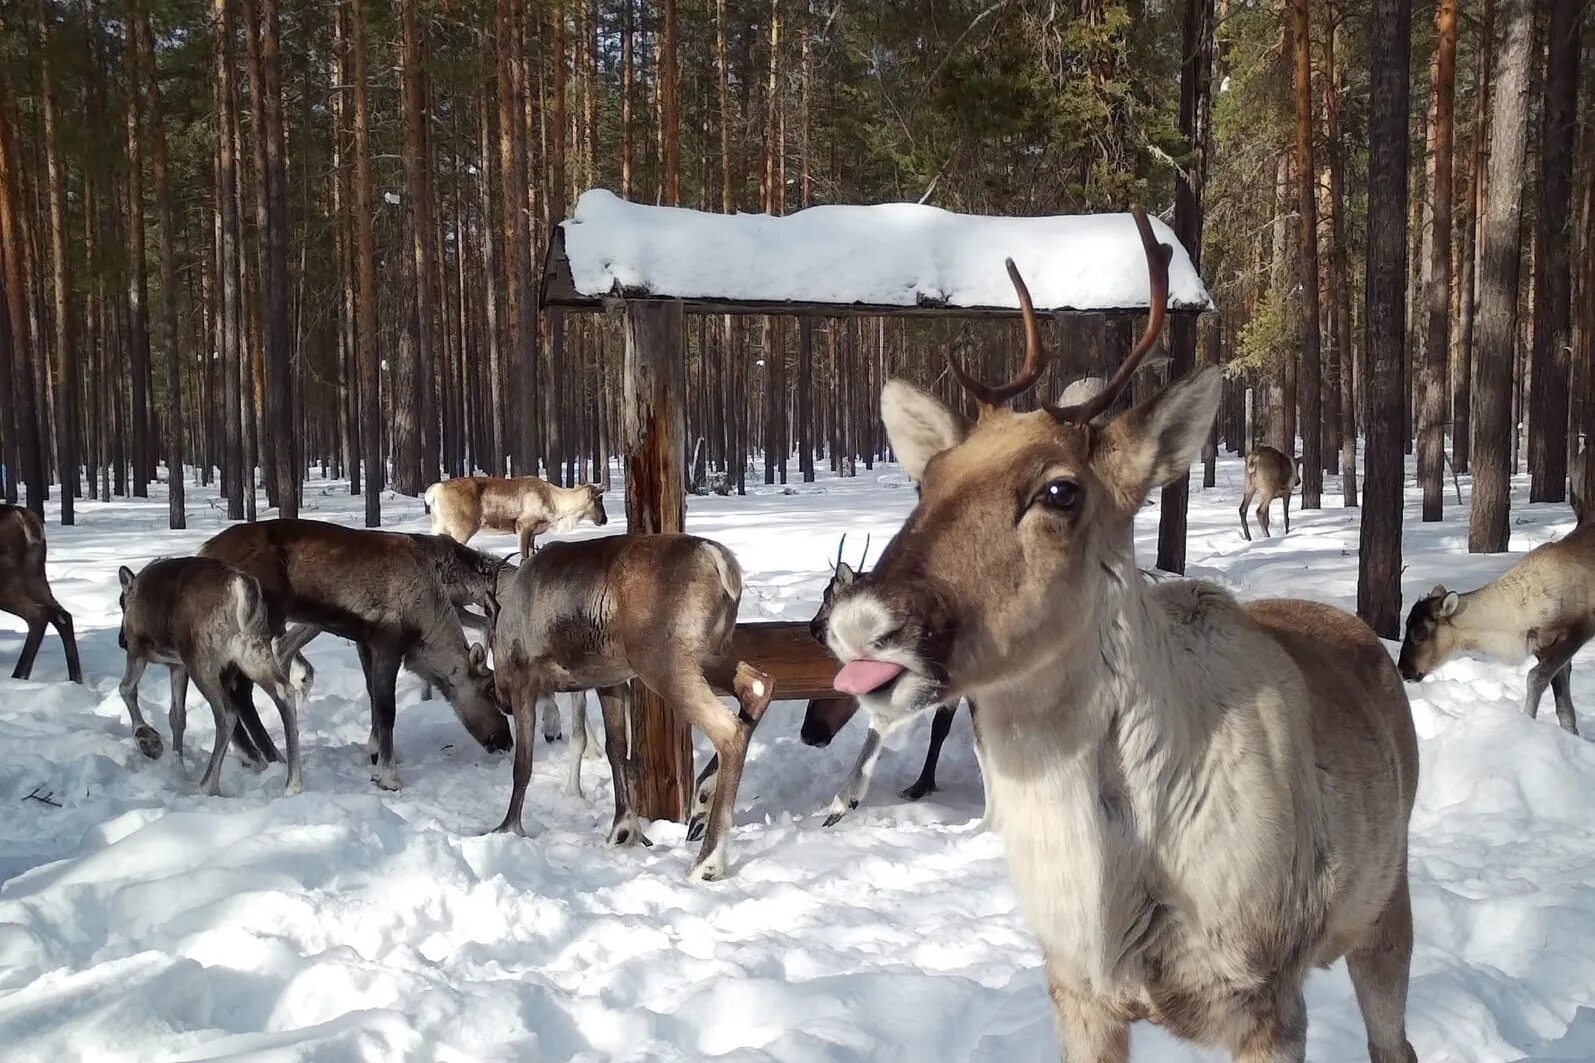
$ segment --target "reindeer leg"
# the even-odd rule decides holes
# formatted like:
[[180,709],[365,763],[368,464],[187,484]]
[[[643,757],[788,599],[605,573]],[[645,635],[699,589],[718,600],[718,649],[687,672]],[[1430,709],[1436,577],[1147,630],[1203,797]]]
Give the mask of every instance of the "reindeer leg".
[[398,790],[400,786],[393,764],[393,733],[396,714],[396,683],[402,655],[389,646],[371,647],[372,719],[377,748],[375,767],[372,778],[382,790]]
[[984,805],[979,827],[988,830],[995,830],[996,822],[996,811],[992,800],[990,780],[985,760],[983,743],[981,738],[976,704],[972,701],[968,701],[973,739],[973,747],[982,782]]
[[525,795],[532,773],[534,749],[533,735],[536,709],[541,691],[523,686],[510,694],[514,727],[514,740],[511,799],[504,819],[491,833],[512,833],[525,837],[522,813]]
[[57,607],[56,614],[52,622],[62,642],[67,668],[69,680],[74,683],[83,684],[83,678],[71,615],[63,609]]
[[1265,492],[1257,509],[1257,519],[1264,538],[1271,538],[1270,515],[1270,509],[1274,495]]
[[1563,728],[1573,735],[1578,735],[1577,715],[1572,702],[1570,688],[1570,673],[1571,667],[1570,662],[1552,677],[1551,684],[1559,722]]
[[844,785],[834,798],[823,825],[827,827],[833,826],[858,805],[867,791],[870,779],[881,750],[883,734],[876,719],[872,717],[860,754]]
[[[714,881],[725,876],[725,845],[732,826],[734,804],[751,736],[774,694],[772,681],[762,672],[731,657],[718,656],[705,661],[702,672],[681,671],[679,663],[652,673],[658,678],[658,686],[643,674],[644,682],[708,736],[718,755],[719,768],[702,846],[688,877],[698,881]],[[723,688],[735,691],[741,709],[735,717],[728,715],[712,688],[710,676]]]
[[605,750],[610,764],[615,797],[615,812],[607,842],[613,846],[626,846],[638,842],[649,847],[653,844],[643,833],[635,809],[637,776],[636,763],[629,755],[628,724],[629,694],[626,685],[599,688],[598,692],[605,733]]
[[140,654],[128,652],[124,675],[119,686],[120,693],[128,709],[133,736],[141,753],[148,759],[158,759],[162,752],[162,741],[157,731],[145,721],[138,703],[138,686],[147,665],[146,659]]
[[550,744],[565,737],[562,729],[560,712],[554,697],[552,693],[544,695],[540,704],[542,720],[542,734],[545,742]]
[[1288,535],[1290,531],[1290,517],[1291,491],[1287,490],[1282,496],[1283,515],[1284,525],[1284,532]]
[[169,680],[171,695],[171,706],[169,712],[169,722],[172,734],[172,745],[175,760],[180,774],[186,774],[184,743],[186,728],[186,701],[189,678],[188,672],[181,665],[170,665],[169,670]]
[[216,734],[209,763],[199,782],[200,791],[209,796],[220,796],[219,778],[226,750],[235,728],[236,719],[221,678],[213,674],[194,673],[192,677],[202,694],[211,705],[216,725]]
[[567,779],[564,792],[569,796],[584,797],[581,782],[581,764],[587,750],[589,737],[585,716],[585,692],[578,691],[569,695],[572,720],[571,743],[568,760]]
[[1046,965],[1051,1000],[1060,1043],[1068,1060],[1083,1063],[1129,1063],[1129,1024],[1110,1011],[1091,996],[1059,978],[1052,963]]
[[530,555],[535,535],[533,524],[523,521],[517,521],[516,528],[520,560],[524,562]]
[[1392,894],[1375,923],[1369,939],[1347,954],[1347,966],[1365,1026],[1371,1063],[1416,1063],[1417,1058],[1406,1037],[1405,1021],[1413,932],[1406,862],[1403,858]]
[[43,640],[47,620],[41,617],[27,617],[28,630],[23,647],[12,675],[14,679],[26,680],[30,678],[34,662]]
[[302,769],[295,694],[294,689],[278,660],[267,645],[251,664],[250,675],[277,707],[284,728],[287,764],[287,777],[284,792],[291,795],[302,793]]
[[241,729],[234,734],[247,733],[250,741],[258,751],[257,763],[262,767],[266,764],[281,762],[283,758],[266,728],[253,701],[254,684],[250,677],[240,670],[227,683],[229,690],[237,692],[233,702]]
[[1294,986],[1276,985],[1272,993],[1261,997],[1252,1027],[1235,1046],[1234,1058],[1239,1063],[1304,1063],[1306,1058],[1307,1014],[1302,987],[1298,984]]
[[693,804],[688,823],[686,836],[688,841],[696,841],[702,838],[706,830],[708,814],[717,785],[720,762],[718,753],[714,753],[696,778]]
[[1243,494],[1239,509],[1241,523],[1245,539],[1250,542],[1252,537],[1247,516],[1247,511],[1256,492],[1248,488]]
[[936,790],[935,774],[943,744],[950,730],[956,708],[955,704],[937,707],[933,718],[930,740],[925,761],[919,778],[900,794],[908,800],[915,801]]
[[373,677],[372,651],[365,642],[356,642],[357,655],[361,665],[365,682],[370,710],[371,725],[366,747],[369,762],[374,765],[378,762],[378,737],[375,708],[377,697]]

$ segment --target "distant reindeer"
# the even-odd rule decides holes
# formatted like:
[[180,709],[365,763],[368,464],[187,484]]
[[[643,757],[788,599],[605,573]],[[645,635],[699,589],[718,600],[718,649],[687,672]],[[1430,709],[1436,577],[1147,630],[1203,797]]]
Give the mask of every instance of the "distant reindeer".
[[1523,709],[1530,718],[1535,718],[1547,684],[1552,688],[1559,724],[1571,734],[1579,734],[1570,684],[1572,658],[1595,633],[1595,524],[1581,524],[1562,539],[1536,547],[1498,579],[1474,591],[1458,593],[1439,585],[1410,609],[1398,665],[1404,679],[1416,683],[1457,654],[1474,653],[1515,665],[1532,656],[1539,662],[1528,674]]
[[[740,570],[731,552],[718,543],[686,535],[625,535],[547,545],[501,586],[492,637],[499,689],[513,712],[516,727],[513,783],[509,809],[496,831],[522,833],[522,808],[533,762],[533,711],[539,698],[552,691],[597,689],[603,712],[607,752],[614,781],[616,809],[609,840],[612,845],[645,844],[635,809],[639,764],[628,753],[624,684],[636,677],[709,739],[717,752],[699,787],[714,779],[707,809],[695,808],[686,837],[704,839],[690,876],[711,881],[725,875],[725,846],[750,737],[775,692],[770,677],[730,653],[742,587]],[[741,711],[729,714],[713,687],[734,691]]]
[[1290,530],[1290,502],[1293,488],[1301,483],[1298,465],[1294,458],[1270,446],[1256,445],[1245,459],[1244,488],[1239,510],[1244,535],[1249,542],[1252,538],[1247,517],[1247,511],[1255,495],[1261,496],[1255,513],[1264,538],[1271,538],[1269,508],[1275,497],[1283,500],[1284,528],[1286,535]]
[[1040,324],[1015,266],[1008,264],[1025,321],[1026,355],[1017,379],[992,387],[951,366],[980,409],[972,425],[933,396],[895,379],[884,387],[880,406],[892,450],[923,487],[922,499],[871,571],[837,596],[828,625],[828,643],[843,665],[835,684],[865,704],[901,712],[975,697],[985,766],[1020,908],[1040,939],[1060,1038],[1071,1063],[1120,1063],[1128,1057],[1131,1022],[1153,1020],[1177,1037],[1255,1061],[1302,1061],[1308,1038],[1303,984],[1310,970],[1346,956],[1374,1063],[1415,1063],[1404,1021],[1412,936],[1407,874],[1407,828],[1418,778],[1417,740],[1403,683],[1378,637],[1354,616],[1331,606],[1299,600],[1240,601],[1201,580],[1144,581],[1134,561],[1134,520],[1152,490],[1183,478],[1213,424],[1222,382],[1216,368],[1196,372],[1099,427],[1091,422],[1109,407],[1158,336],[1169,296],[1166,254],[1139,209],[1134,214],[1151,273],[1148,329],[1098,397],[1082,405],[1016,413],[1003,406],[1035,383],[1045,367]]
[[495,477],[458,477],[436,483],[427,488],[423,498],[432,515],[431,531],[465,543],[482,528],[517,533],[521,559],[529,557],[536,536],[549,531],[569,531],[585,518],[598,527],[607,524],[600,484],[583,484],[567,489],[533,476],[510,479]]
[[[880,714],[868,711],[869,727],[857,760],[833,801],[824,825],[833,826],[859,805],[867,793],[885,738],[920,713],[915,711],[904,714]],[[860,702],[849,696],[834,698],[816,698],[809,701],[800,731],[800,740],[811,746],[824,748],[857,711]],[[916,801],[936,790],[936,772],[942,748],[950,729],[958,704],[954,703],[935,707],[926,756],[920,776],[900,794],[909,801]],[[828,622],[836,596],[851,587],[858,575],[841,557],[842,548],[840,544],[832,578],[824,589],[820,608],[810,623],[810,634],[821,644],[826,643]],[[978,734],[976,740],[977,760],[979,755]],[[976,710],[971,702],[971,719]]]
[[286,660],[323,630],[355,642],[371,698],[372,730],[369,746],[376,769],[372,779],[387,790],[400,785],[393,764],[393,730],[396,711],[396,680],[401,663],[439,688],[471,735],[489,752],[509,749],[511,731],[498,705],[483,646],[468,647],[449,592],[440,582],[434,560],[411,536],[402,533],[350,528],[313,520],[278,519],[232,526],[205,543],[201,554],[229,562],[254,577],[260,584],[269,611],[294,625],[279,645],[278,654]]
[[22,618],[29,628],[12,678],[30,679],[35,659],[42,643],[47,624],[54,626],[62,642],[70,681],[79,683],[83,681],[71,615],[56,601],[45,572],[46,546],[43,521],[28,508],[0,503],[0,610]]
[[212,707],[217,725],[210,762],[199,783],[202,792],[218,796],[221,768],[227,746],[241,717],[256,715],[251,699],[252,685],[257,683],[279,709],[284,728],[288,769],[286,793],[302,791],[301,764],[296,709],[296,690],[274,651],[272,626],[260,586],[253,577],[223,562],[209,558],[193,557],[156,560],[136,575],[126,566],[119,568],[121,621],[119,643],[126,652],[126,669],[120,687],[138,747],[145,757],[158,758],[162,752],[159,734],[143,719],[138,702],[138,685],[148,663],[167,664],[170,673],[172,746],[179,768],[183,768],[187,686],[190,676]]

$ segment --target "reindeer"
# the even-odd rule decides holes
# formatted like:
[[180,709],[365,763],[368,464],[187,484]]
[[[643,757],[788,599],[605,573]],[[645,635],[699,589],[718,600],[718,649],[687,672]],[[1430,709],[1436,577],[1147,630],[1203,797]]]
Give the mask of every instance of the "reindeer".
[[0,610],[22,618],[27,623],[28,631],[12,679],[29,679],[47,624],[54,626],[63,644],[69,679],[81,684],[83,680],[71,615],[55,600],[45,572],[46,546],[43,521],[38,515],[24,507],[0,503]]
[[1527,677],[1523,710],[1534,719],[1547,685],[1551,686],[1560,725],[1571,734],[1579,734],[1570,686],[1572,657],[1595,635],[1595,525],[1581,523],[1563,539],[1538,546],[1498,579],[1474,591],[1457,593],[1438,585],[1410,609],[1399,661],[1400,674],[1409,682],[1418,682],[1457,654],[1474,653],[1516,665],[1532,655],[1538,662]]
[[368,748],[375,766],[373,781],[386,790],[400,787],[392,762],[397,673],[402,663],[440,689],[469,733],[490,753],[509,749],[510,729],[499,707],[482,645],[468,647],[449,594],[437,578],[434,562],[415,540],[402,533],[350,528],[312,520],[278,519],[230,527],[205,543],[200,554],[229,562],[253,576],[260,584],[269,613],[295,625],[279,644],[278,654],[286,660],[324,630],[355,642],[371,699],[372,729]]
[[518,536],[520,556],[523,561],[530,555],[535,537],[548,531],[571,531],[583,518],[600,527],[607,523],[601,486],[589,483],[566,489],[533,476],[510,479],[495,477],[459,477],[430,485],[423,496],[432,518],[431,531],[465,543],[483,527],[500,531],[514,531]]
[[1026,354],[1016,380],[988,387],[951,362],[960,384],[979,401],[979,418],[971,425],[930,394],[897,380],[882,389],[882,415],[894,452],[923,486],[923,497],[871,572],[838,596],[828,625],[829,645],[843,665],[835,684],[868,707],[900,712],[975,697],[985,766],[1020,906],[1042,945],[1060,1039],[1071,1063],[1127,1060],[1131,1022],[1151,1019],[1179,1037],[1254,1061],[1303,1060],[1308,1026],[1302,987],[1309,969],[1346,956],[1374,1063],[1413,1063],[1403,1021],[1412,941],[1405,843],[1418,772],[1415,731],[1401,679],[1374,632],[1343,610],[1303,600],[1236,601],[1223,588],[1197,580],[1143,581],[1133,558],[1133,519],[1151,490],[1184,477],[1214,418],[1221,387],[1216,369],[1194,373],[1098,428],[1090,422],[1110,405],[1159,335],[1168,298],[1167,259],[1141,210],[1134,211],[1152,279],[1148,329],[1096,400],[1018,414],[1003,405],[1033,385],[1045,367],[1039,324],[1018,270],[1008,262],[1025,323]]
[[[832,803],[824,825],[833,826],[859,805],[866,795],[885,738],[919,713],[880,715],[870,712],[869,729],[854,766]],[[800,731],[800,738],[807,745],[824,748],[857,711],[860,702],[851,697],[810,699]],[[935,708],[926,756],[920,776],[900,794],[909,801],[916,801],[936,790],[935,776],[942,747],[950,730],[958,703],[954,702]],[[828,622],[836,597],[852,585],[858,577],[854,570],[841,559],[845,536],[839,547],[832,578],[824,589],[820,608],[810,623],[810,634],[821,644],[826,643]],[[990,808],[982,819],[989,821]],[[975,710],[971,702],[971,718]]]
[[[548,692],[597,689],[604,719],[606,748],[614,781],[616,810],[608,842],[613,845],[651,844],[642,834],[634,805],[639,782],[637,761],[627,755],[625,684],[636,677],[709,738],[717,753],[699,784],[713,778],[712,800],[696,805],[686,833],[689,840],[704,839],[690,877],[707,882],[725,874],[725,845],[750,737],[774,694],[769,676],[729,653],[742,589],[741,573],[732,553],[719,543],[684,535],[623,535],[579,542],[555,542],[544,547],[500,589],[492,639],[500,693],[512,708],[515,724],[514,782],[507,814],[495,831],[522,834],[522,805],[532,766],[532,721],[536,701]],[[729,715],[714,692],[714,686],[735,692],[741,712]]]
[[260,584],[251,576],[226,563],[206,557],[157,559],[136,575],[126,566],[119,568],[121,621],[119,644],[126,652],[126,668],[119,690],[127,706],[136,743],[143,756],[156,760],[162,753],[160,735],[143,719],[138,702],[138,685],[148,663],[167,664],[170,676],[172,745],[179,769],[183,771],[187,689],[190,676],[212,707],[217,727],[209,764],[199,783],[203,793],[217,797],[225,750],[243,716],[256,716],[251,698],[253,684],[259,684],[279,709],[284,728],[288,769],[286,793],[302,792],[301,764],[296,709],[296,689],[273,648],[273,631]]
[[1285,533],[1290,531],[1289,509],[1293,487],[1300,484],[1299,467],[1294,458],[1270,446],[1256,445],[1246,457],[1243,494],[1239,509],[1244,536],[1249,542],[1252,538],[1247,517],[1247,511],[1255,495],[1262,494],[1256,510],[1258,522],[1264,538],[1271,538],[1269,508],[1275,497],[1283,500],[1284,525]]

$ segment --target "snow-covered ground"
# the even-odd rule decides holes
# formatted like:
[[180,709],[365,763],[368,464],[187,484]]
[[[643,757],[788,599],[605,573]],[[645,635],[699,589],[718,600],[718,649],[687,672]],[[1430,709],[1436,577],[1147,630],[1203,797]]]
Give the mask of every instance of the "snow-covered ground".
[[[229,756],[220,799],[197,797],[167,759],[150,763],[135,751],[120,698],[115,566],[193,550],[224,523],[199,490],[189,532],[168,532],[163,500],[80,504],[77,528],[49,527],[53,587],[76,619],[88,686],[66,684],[58,642],[48,636],[32,683],[0,679],[0,1057],[7,1059],[501,1059],[1043,1060],[1057,1057],[1038,950],[1018,918],[997,838],[976,829],[983,801],[962,713],[942,759],[941,791],[914,805],[896,796],[921,765],[925,722],[883,757],[871,798],[839,826],[823,829],[824,809],[856,753],[863,726],[853,722],[826,751],[798,742],[801,703],[775,705],[758,732],[740,797],[730,880],[703,887],[685,881],[691,851],[678,825],[653,824],[651,850],[603,847],[613,801],[603,760],[589,762],[586,800],[560,794],[567,745],[542,745],[526,817],[532,837],[477,836],[503,815],[510,764],[477,748],[442,702],[419,702],[420,682],[402,677],[397,739],[404,790],[381,794],[367,781],[365,697],[352,648],[329,638],[311,647],[319,685],[304,710],[306,793],[283,799],[280,766],[255,776]],[[1424,1061],[1589,1060],[1595,1047],[1595,746],[1562,733],[1549,706],[1537,722],[1520,714],[1520,669],[1461,660],[1410,690],[1422,744],[1422,780],[1410,841],[1417,942],[1409,1016],[1410,1038]],[[844,530],[852,560],[870,531],[878,551],[915,499],[899,471],[881,468],[857,479],[690,501],[689,527],[731,545],[748,571],[743,616],[807,618]],[[1296,516],[1291,536],[1246,543],[1237,529],[1238,462],[1221,462],[1217,489],[1192,492],[1190,570],[1249,595],[1298,595],[1352,605],[1355,592],[1356,513],[1334,508]],[[1403,578],[1408,602],[1438,581],[1471,588],[1573,525],[1564,505],[1515,508],[1512,556],[1467,556],[1465,511],[1449,496],[1446,523],[1422,526],[1411,496]],[[1365,1059],[1362,1027],[1342,964],[1309,983],[1312,1060]],[[312,481],[304,514],[358,524],[361,504],[341,485]],[[1133,1035],[1138,1060],[1208,1059],[1143,1026]],[[210,717],[194,692],[190,717],[191,778],[210,742]],[[166,733],[167,684],[154,668],[143,685],[153,724]],[[1595,710],[1595,660],[1574,663],[1574,701]],[[0,669],[8,674],[22,642],[18,623],[0,616]],[[388,498],[394,528],[424,527],[419,502]],[[1148,506],[1138,527],[1142,564],[1151,564],[1157,512]],[[494,535],[477,544],[508,554],[512,539]]]

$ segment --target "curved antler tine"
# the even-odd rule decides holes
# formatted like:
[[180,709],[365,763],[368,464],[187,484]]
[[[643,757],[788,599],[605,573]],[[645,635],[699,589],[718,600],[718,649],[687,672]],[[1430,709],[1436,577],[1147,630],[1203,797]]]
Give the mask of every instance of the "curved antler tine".
[[861,573],[864,571],[867,560],[871,537],[870,533],[866,533],[866,540],[864,548],[860,558],[859,569]]
[[1026,348],[1024,361],[1017,376],[1006,383],[994,386],[981,383],[966,371],[956,359],[949,357],[949,365],[962,387],[984,407],[995,407],[1032,388],[1046,368],[1048,357],[1042,343],[1040,327],[1028,289],[1012,259],[1007,258],[1005,265],[1018,299],[1024,324]]
[[1160,335],[1165,318],[1169,293],[1168,269],[1173,249],[1157,242],[1144,209],[1139,205],[1133,205],[1131,211],[1146,255],[1149,277],[1149,311],[1147,325],[1141,338],[1098,394],[1080,405],[1059,413],[1078,423],[1087,423],[1108,409],[1118,397]]
[[843,550],[845,546],[846,533],[844,532],[839,542],[836,560],[832,565],[833,570],[840,565],[843,559]]

